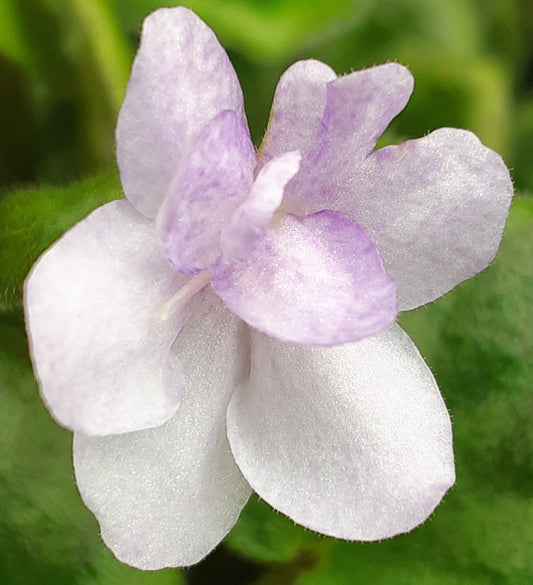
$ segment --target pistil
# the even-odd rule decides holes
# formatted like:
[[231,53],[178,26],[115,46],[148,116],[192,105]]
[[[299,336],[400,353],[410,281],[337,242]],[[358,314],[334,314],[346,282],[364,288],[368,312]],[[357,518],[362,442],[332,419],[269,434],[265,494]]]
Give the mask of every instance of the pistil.
[[197,274],[192,277],[166,302],[161,311],[159,318],[162,321],[167,321],[177,309],[181,307],[210,282],[211,273],[210,269]]

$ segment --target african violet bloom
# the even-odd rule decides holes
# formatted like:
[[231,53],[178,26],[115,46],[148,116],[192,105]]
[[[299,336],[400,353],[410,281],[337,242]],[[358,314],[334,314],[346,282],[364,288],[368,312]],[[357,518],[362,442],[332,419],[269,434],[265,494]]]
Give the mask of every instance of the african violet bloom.
[[377,540],[411,530],[429,516],[454,481],[451,424],[433,376],[408,337],[394,322],[397,312],[432,301],[488,265],[497,251],[513,188],[502,160],[468,131],[445,128],[416,140],[374,151],[377,139],[406,104],[413,88],[412,75],[396,62],[339,77],[320,61],[299,61],[283,75],[278,85],[266,137],[257,154],[249,138],[240,87],[229,59],[208,27],[186,8],[160,9],[147,18],[117,127],[118,162],[126,199],[102,206],[68,232],[40,258],[27,280],[25,301],[33,361],[47,405],[60,424],[75,431],[74,456],[76,478],[83,499],[100,521],[103,539],[121,561],[146,569],[193,564],[215,547],[235,523],[252,490],[296,522],[321,533],[349,540]]

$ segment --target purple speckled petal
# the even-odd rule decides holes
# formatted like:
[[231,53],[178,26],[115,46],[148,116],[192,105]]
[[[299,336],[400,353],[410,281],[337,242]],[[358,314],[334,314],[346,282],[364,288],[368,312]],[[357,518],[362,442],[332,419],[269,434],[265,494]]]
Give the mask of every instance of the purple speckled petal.
[[256,245],[246,262],[233,262],[222,256],[217,260],[212,273],[212,286],[230,309],[253,327],[283,340],[306,345],[332,345],[356,340],[377,332],[389,325],[396,315],[397,305],[395,285],[385,272],[377,250],[362,228],[339,213],[324,211],[301,219],[291,215],[276,217],[269,229]]
[[246,260],[256,243],[260,240],[282,202],[285,186],[298,170],[301,157],[298,151],[285,153],[271,160],[261,169],[247,198],[231,217],[222,230],[221,248],[226,258],[232,261]]
[[184,155],[188,150],[191,142],[209,121],[224,110],[233,110],[245,121],[242,94],[237,77],[226,53],[209,27],[190,11],[182,7],[159,9],[144,20],[140,47],[134,62],[124,102],[119,117],[116,131],[118,164],[125,194],[133,205],[143,214],[154,218]]
[[513,192],[509,171],[499,155],[484,146],[474,134],[465,130],[442,128],[423,138],[380,149],[366,159],[365,163],[354,172],[348,182],[349,187],[341,192],[334,208],[354,219],[364,227],[377,246],[387,271],[397,283],[400,310],[408,310],[438,298],[462,281],[472,277],[490,264],[498,248]]
[[252,185],[256,156],[247,128],[235,112],[229,110],[221,113],[201,132],[191,149],[184,159],[182,167],[172,184],[158,215],[157,221],[159,237],[166,257],[177,270],[190,274],[209,268],[219,254],[220,231],[223,224],[247,196]]
[[101,525],[102,537],[120,561],[145,570],[194,564],[199,561],[221,541],[236,521],[251,492],[231,454],[226,434],[226,410],[231,395],[249,371],[249,346],[247,328],[244,323],[230,313],[214,293],[206,291],[183,328],[173,348],[182,364],[187,382],[187,390],[179,409],[172,419],[160,427],[113,437],[88,437],[76,434],[74,444],[74,460],[77,483],[85,503],[94,512]]
[[259,150],[260,154],[260,166],[274,157],[288,151],[299,150],[305,153],[313,146],[320,130],[326,104],[326,84],[337,77],[334,71],[328,66],[316,60],[308,60],[295,63],[281,76],[276,89],[267,129],[263,143]]
[[357,168],[368,154],[372,152],[378,139],[395,116],[405,107],[413,90],[414,80],[408,69],[395,62],[348,74],[327,83],[327,101],[320,130],[314,148],[304,155],[300,171],[287,189],[285,201],[288,210],[299,215],[305,215],[325,208],[333,209],[342,182],[351,170]]
[[304,348],[285,343],[257,332],[252,332],[251,345],[252,364],[249,381],[237,389],[228,408],[228,437],[235,460],[253,489],[272,506],[305,527],[341,539],[370,541],[387,538],[410,530],[427,519],[455,479],[450,418],[433,377],[411,340],[397,325],[393,324],[383,332],[355,343],[329,348]]
[[133,209],[127,201],[121,199],[101,207],[70,230],[40,258],[25,283],[25,307],[32,359],[43,397],[54,417],[65,427],[89,434],[102,435],[120,433],[159,425],[172,416],[181,401],[184,383],[180,364],[170,347],[190,309],[191,303],[186,303],[164,322],[158,317],[165,303],[188,280],[170,267],[159,251],[152,223]]

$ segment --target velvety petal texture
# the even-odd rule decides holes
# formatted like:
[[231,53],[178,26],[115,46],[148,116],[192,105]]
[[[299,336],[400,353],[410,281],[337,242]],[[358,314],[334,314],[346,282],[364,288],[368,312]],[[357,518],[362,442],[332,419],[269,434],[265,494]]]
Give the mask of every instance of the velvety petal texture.
[[378,540],[411,530],[429,516],[454,481],[454,467],[450,418],[432,375],[410,339],[396,324],[381,333],[358,342],[331,348],[302,348],[284,343],[256,332],[251,334],[252,361],[250,378],[233,396],[228,409],[228,436],[233,454],[243,474],[260,497],[301,525],[325,534],[350,540]]
[[97,435],[120,433],[159,425],[172,416],[182,397],[184,380],[179,360],[169,349],[190,309],[190,302],[184,304],[164,323],[159,317],[164,303],[188,280],[169,266],[159,250],[152,223],[134,210],[125,199],[102,206],[69,231],[42,256],[25,283],[25,307],[31,354],[43,397],[55,418],[69,429]]
[[169,190],[158,216],[158,232],[166,258],[180,272],[191,274],[210,268],[220,252],[219,246],[221,227],[248,194],[252,186],[256,155],[246,126],[234,111],[228,110],[213,119],[200,134],[189,152],[185,157],[181,169]]
[[374,151],[379,137],[407,103],[415,82],[403,65],[389,63],[338,77],[329,66],[314,60],[296,62],[279,80],[265,140],[256,155],[247,127],[241,90],[230,60],[213,33],[190,9],[176,7],[159,9],[146,18],[116,130],[118,165],[126,199],[104,205],[69,231],[39,259],[25,282],[25,307],[31,355],[44,400],[59,423],[76,432],[73,450],[76,478],[83,500],[99,520],[103,539],[120,561],[147,570],[194,564],[207,555],[232,528],[253,489],[272,506],[307,528],[342,539],[372,541],[409,531],[427,519],[455,480],[450,418],[433,376],[410,339],[394,322],[398,311],[428,303],[486,267],[497,251],[512,195],[512,184],[502,159],[466,130],[442,129],[420,139]]
[[267,129],[263,143],[260,148],[260,164],[263,164],[275,156],[294,150],[305,152],[313,147],[320,130],[326,104],[327,90],[327,83],[337,78],[335,72],[327,65],[315,60],[304,60],[294,64],[281,76],[276,89]]
[[124,102],[120,112],[116,131],[118,164],[122,183],[126,196],[137,209],[149,217],[155,217],[184,155],[194,139],[214,117],[224,110],[234,110],[246,124],[241,89],[236,75],[227,55],[210,28],[185,7],[156,10],[144,20],[140,47],[134,62]]
[[247,373],[249,366],[248,338],[245,325],[227,311],[219,299],[210,292],[200,300],[178,338],[174,347],[175,355],[182,361],[187,381],[187,391],[179,410],[169,422],[157,428],[114,437],[90,438],[79,434],[75,436],[74,459],[77,483],[85,503],[95,514],[101,525],[103,539],[119,560],[142,569],[153,569],[194,564],[200,560],[220,542],[236,521],[251,491],[233,460],[226,436],[226,408],[232,392]]
[[397,312],[396,290],[393,280],[386,274],[376,248],[362,228],[339,213],[324,211],[304,218],[288,215],[277,216],[246,262],[233,262],[221,256],[213,269],[211,282],[216,293],[220,295],[229,308],[253,327],[283,340],[306,345],[331,345],[356,340],[381,330],[391,323]]
[[364,164],[352,171],[343,188],[338,191],[337,200],[333,208],[357,220],[367,231],[379,250],[387,271],[397,284],[400,310],[408,310],[436,299],[464,280],[470,278],[488,266],[496,255],[513,193],[513,187],[509,172],[500,156],[483,145],[475,135],[466,130],[442,128],[423,138],[380,149],[366,159]]
[[301,157],[298,151],[285,153],[269,161],[260,171],[248,197],[232,216],[222,231],[221,245],[225,258],[234,261],[242,261],[247,259],[250,253],[260,240],[281,204],[286,184],[298,171]]
[[327,99],[321,129],[321,140],[319,158],[355,161],[362,159],[373,151],[378,139],[390,123],[406,106],[414,87],[414,78],[407,68],[397,63],[389,63],[350,73],[328,83],[327,88]]
[[[339,179],[345,176],[346,172],[357,167],[374,149],[378,139],[390,123],[405,107],[413,90],[414,80],[408,69],[396,62],[382,65],[351,73],[328,82],[326,86],[326,102],[320,126],[314,140],[314,144],[303,159],[300,172],[287,190],[286,205],[288,210],[301,215],[327,209],[334,209],[331,204],[335,201],[339,187]],[[303,118],[304,128],[308,129],[308,120]]]

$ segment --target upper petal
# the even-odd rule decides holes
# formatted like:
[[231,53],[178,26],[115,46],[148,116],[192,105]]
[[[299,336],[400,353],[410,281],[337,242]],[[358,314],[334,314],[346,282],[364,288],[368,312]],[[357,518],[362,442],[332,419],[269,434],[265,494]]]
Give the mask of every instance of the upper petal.
[[454,469],[450,418],[433,377],[409,337],[396,324],[379,334],[355,343],[329,348],[304,348],[286,344],[256,332],[252,338],[252,364],[250,378],[232,398],[228,411],[228,437],[236,462],[254,490],[271,505],[305,527],[329,535],[350,540],[378,540],[411,530],[429,516],[454,481]]
[[38,260],[25,283],[25,308],[32,358],[44,399],[56,419],[67,428],[91,434],[120,433],[161,424],[174,413],[181,399],[183,384],[180,364],[170,347],[190,307],[189,302],[164,323],[157,317],[165,303],[187,279],[169,266],[159,252],[152,223],[135,211],[127,201],[119,200],[101,207],[70,230]]
[[226,53],[209,27],[190,11],[182,7],[157,10],[146,18],[143,25],[140,48],[134,62],[124,102],[119,116],[116,133],[118,162],[125,195],[140,212],[150,217],[154,217],[190,143],[210,120],[224,110],[233,110],[245,121],[242,94],[237,77]]
[[287,69],[280,79],[276,89],[267,130],[260,151],[260,165],[282,153],[295,150],[306,151],[315,144],[320,129],[326,103],[327,83],[337,78],[334,71],[328,66],[316,60],[306,60],[297,62]]
[[245,262],[222,256],[216,261],[211,278],[212,286],[230,309],[252,326],[281,339],[304,345],[330,345],[356,340],[379,331],[391,323],[397,312],[395,284],[385,272],[376,248],[362,228],[339,213],[324,211],[301,219],[291,215],[276,217],[271,226],[258,241],[255,248]]
[[251,491],[234,462],[226,436],[225,414],[230,396],[249,368],[249,350],[246,326],[229,312],[215,295],[208,293],[199,301],[177,340],[174,349],[183,364],[187,383],[187,390],[179,410],[171,420],[158,428],[112,437],[94,438],[76,434],[74,445],[74,459],[77,483],[85,503],[100,521],[103,539],[120,561],[144,569],[159,569],[164,567],[189,565],[198,562],[221,541],[236,521]]
[[374,149],[378,139],[395,116],[405,107],[413,90],[414,80],[408,69],[396,62],[382,65],[344,75],[328,83],[326,89],[326,104],[320,128],[313,148],[304,156],[300,171],[288,188],[285,201],[288,210],[302,215],[325,209],[335,209],[334,204],[339,194],[339,187],[350,173],[359,166],[364,159]]
[[246,126],[234,111],[229,110],[223,112],[213,119],[199,135],[183,162],[182,168],[171,185],[157,218],[158,231],[165,255],[171,264],[178,270],[185,273],[194,273],[209,268],[220,253],[220,229],[231,214],[248,194],[252,184],[256,158],[255,151]]
[[290,151],[282,154],[268,161],[259,173],[248,196],[231,217],[222,230],[221,239],[222,252],[226,258],[235,261],[246,260],[253,249],[264,233],[282,202],[286,185],[297,172],[300,164],[301,156],[298,151]]
[[341,159],[352,162],[363,158],[373,150],[378,139],[396,115],[404,109],[413,91],[414,78],[407,68],[397,63],[387,63],[378,66],[347,74],[327,84],[327,102],[322,123],[321,136],[320,157],[331,161],[336,160],[339,164]]
[[354,172],[340,191],[334,208],[357,220],[370,235],[378,248],[387,271],[397,283],[400,310],[411,309],[438,298],[462,281],[473,276],[490,264],[498,248],[513,192],[513,188],[509,173],[500,156],[484,146],[474,134],[465,130],[442,128],[423,138],[380,149],[366,159],[365,163]]

